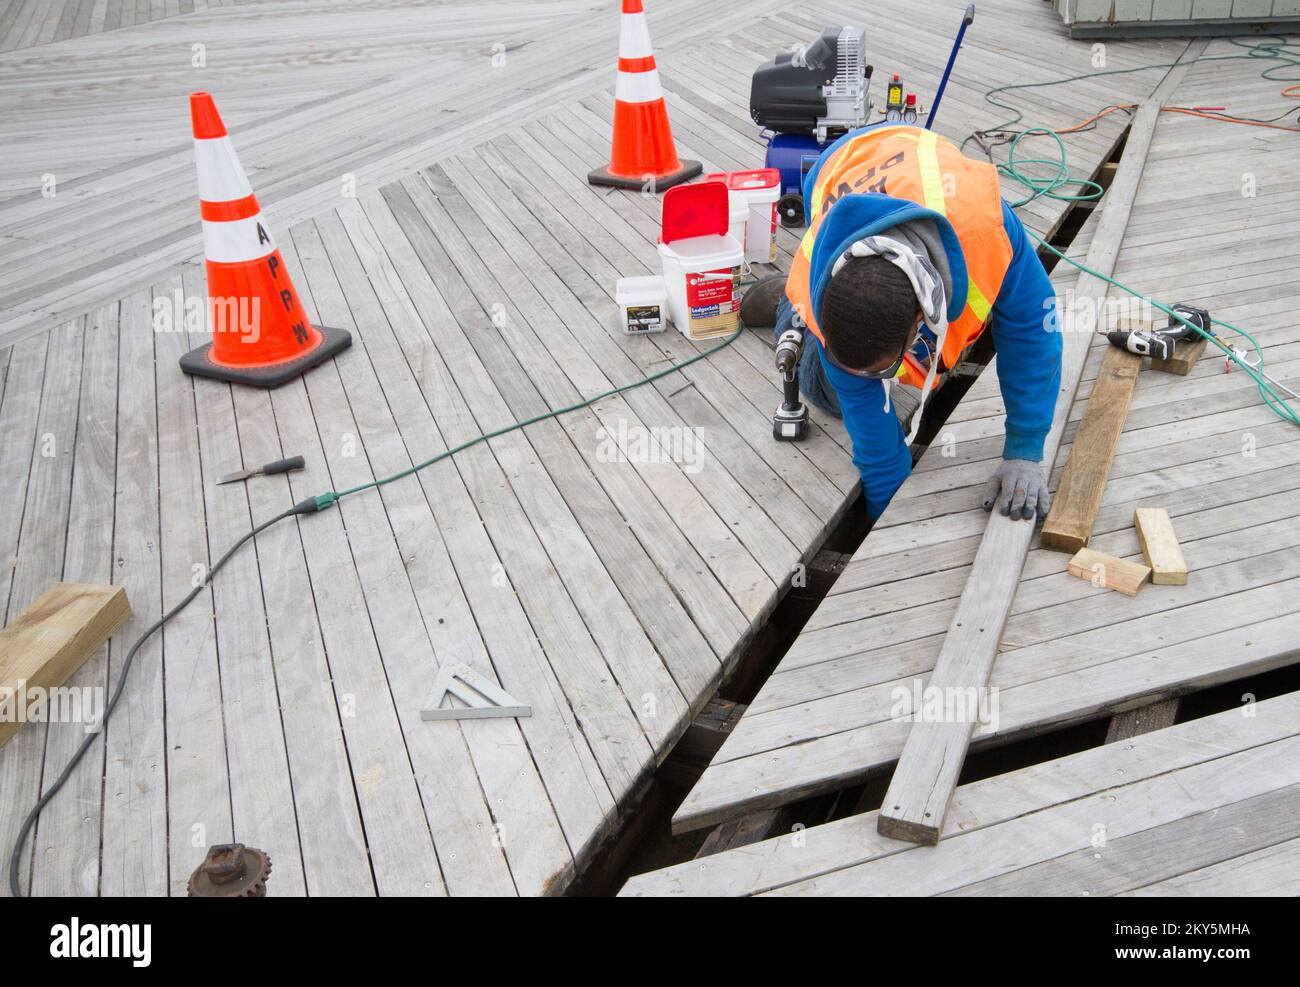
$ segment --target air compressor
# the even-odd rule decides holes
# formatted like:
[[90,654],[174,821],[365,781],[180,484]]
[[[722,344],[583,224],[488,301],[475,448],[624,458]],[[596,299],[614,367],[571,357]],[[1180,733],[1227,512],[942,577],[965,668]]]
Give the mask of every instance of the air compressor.
[[[802,227],[806,216],[802,194],[802,180],[826,148],[844,134],[873,122],[873,106],[870,91],[873,68],[866,60],[866,31],[859,26],[827,27],[817,39],[795,51],[781,53],[754,71],[751,82],[750,116],[762,129],[767,145],[764,167],[779,170],[782,194],[777,207],[783,226]],[[906,93],[900,74],[894,73],[886,84],[886,105],[882,111],[886,122],[917,123],[921,114],[915,93]],[[938,90],[927,117],[927,129],[933,120],[967,26],[974,20],[973,4],[966,11]]]
[[[779,55],[754,72],[751,87],[751,116],[763,129],[768,143],[765,166],[780,171],[782,188],[777,210],[785,226],[801,226],[806,221],[801,182],[825,149],[842,135],[871,121],[870,83],[873,69],[866,61],[865,31],[858,27],[827,28],[817,40],[797,51]],[[801,441],[807,434],[808,410],[800,399],[798,369],[804,346],[804,326],[798,320],[779,337],[774,361],[782,382],[782,399],[773,418],[773,438],[778,441]],[[915,93],[906,93],[900,74],[894,73],[886,84],[885,123],[916,124],[920,113]],[[973,22],[975,9],[973,4],[967,6],[926,121],[926,130],[931,127],[968,26]]]

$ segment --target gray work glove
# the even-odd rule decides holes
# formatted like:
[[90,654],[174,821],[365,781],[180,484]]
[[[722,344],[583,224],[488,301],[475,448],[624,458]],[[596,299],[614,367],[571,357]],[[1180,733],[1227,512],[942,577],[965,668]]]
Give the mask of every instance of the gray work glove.
[[1050,497],[1045,476],[1038,463],[1020,459],[1003,459],[986,484],[983,492],[982,505],[985,510],[991,510],[996,501],[1002,514],[1016,520],[1046,517],[1050,506]]

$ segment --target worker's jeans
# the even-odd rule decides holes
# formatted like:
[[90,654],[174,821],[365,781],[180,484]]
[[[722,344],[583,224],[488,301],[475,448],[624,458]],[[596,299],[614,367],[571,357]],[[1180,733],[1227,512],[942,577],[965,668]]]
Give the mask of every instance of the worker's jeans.
[[[821,343],[812,332],[805,330],[803,348],[798,369],[798,377],[800,390],[806,400],[837,418],[842,417],[838,397],[825,372],[822,362]],[[891,399],[896,416],[906,427],[920,402],[920,391],[916,388],[899,383],[893,388]],[[777,305],[774,333],[774,339],[779,340],[781,334],[791,328],[793,319],[793,306],[783,294]]]

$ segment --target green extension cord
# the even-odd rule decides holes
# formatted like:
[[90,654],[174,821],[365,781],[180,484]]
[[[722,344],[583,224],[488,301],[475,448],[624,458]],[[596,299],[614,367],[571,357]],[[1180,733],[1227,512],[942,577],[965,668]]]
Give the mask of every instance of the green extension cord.
[[[1008,85],[986,91],[985,101],[1014,113],[1012,118],[979,134],[1008,134],[1007,161],[995,164],[1000,174],[1028,189],[1026,197],[1010,204],[1017,209],[1040,197],[1074,203],[1098,200],[1106,190],[1093,180],[1073,175],[1068,165],[1068,150],[1059,133],[1044,126],[1016,127],[1025,121],[1024,113],[1011,104],[999,100],[997,95],[1015,90],[1041,88],[1097,77],[1171,68],[1181,63],[1174,62],[1086,73],[1043,82]],[[1254,380],[1266,405],[1281,418],[1300,426],[1300,414],[1265,375],[1263,349],[1248,331],[1217,318],[1212,322],[1248,340],[1259,361],[1252,365],[1213,333],[1207,333],[1164,304],[1065,255],[1036,232],[1025,227],[1032,237],[1044,248],[1075,267],[1149,304],[1208,339]],[[1186,63],[1250,59],[1282,62],[1264,69],[1259,77],[1282,82],[1300,82],[1300,76],[1278,76],[1289,67],[1300,68],[1300,46],[1283,38],[1271,38],[1251,43],[1229,38],[1233,45],[1245,49],[1245,53],[1199,57]],[[1049,136],[1055,141],[1057,153],[1056,157],[1018,157],[1022,141],[1035,136]],[[973,133],[962,142],[963,151],[970,141],[980,139]],[[1062,192],[1066,187],[1077,187],[1077,193]],[[1045,168],[1047,173],[1034,174],[1031,170]]]
[[[1261,71],[1260,78],[1283,82],[1300,82],[1300,76],[1280,76],[1276,73],[1291,67],[1300,68],[1300,45],[1280,37],[1248,43],[1237,39],[1227,39],[1235,46],[1246,50],[1243,54],[1204,56],[1186,62],[1160,63],[1123,69],[1102,70],[1040,82],[1007,85],[988,90],[984,96],[985,101],[1014,114],[1009,120],[977,133],[1010,135],[1007,161],[996,165],[1001,174],[1028,189],[1028,196],[1011,204],[1015,209],[1040,197],[1070,202],[1089,201],[1099,198],[1104,190],[1094,181],[1072,175],[1068,167],[1066,146],[1058,133],[1044,126],[1017,127],[1026,120],[1023,111],[997,98],[1000,94],[1018,90],[1044,88],[1082,80],[1160,69],[1168,69],[1180,64],[1249,59],[1282,62]],[[1054,139],[1058,152],[1056,157],[1020,158],[1018,154],[1022,141],[1033,136],[1048,136]],[[971,134],[961,143],[962,150],[973,140],[978,141],[977,134]],[[1059,191],[1068,186],[1077,186],[1082,191],[1072,194]],[[1050,173],[1037,175],[1031,173],[1032,168],[1048,168]]]
[[588,407],[602,400],[627,392],[668,376],[695,363],[708,358],[734,342],[744,331],[743,327],[713,346],[665,369],[630,383],[613,388],[586,400],[561,408],[549,411],[477,436],[396,473],[340,491],[329,491],[312,498],[316,505],[314,510],[325,509],[344,497],[359,492],[383,486],[416,473],[434,464],[479,444],[537,423]]
[[1273,384],[1263,373],[1264,359],[1262,348],[1252,335],[1245,330],[1225,321],[1211,318],[1212,323],[1238,334],[1248,340],[1258,357],[1258,363],[1249,364],[1234,350],[1213,333],[1206,333],[1197,325],[1162,303],[1117,280],[1092,269],[1080,262],[1068,257],[1060,250],[1026,227],[1026,231],[1043,247],[1080,270],[1102,280],[1110,285],[1147,302],[1210,341],[1254,379],[1264,401],[1272,411],[1285,420],[1300,426],[1300,415],[1287,399],[1278,393]]

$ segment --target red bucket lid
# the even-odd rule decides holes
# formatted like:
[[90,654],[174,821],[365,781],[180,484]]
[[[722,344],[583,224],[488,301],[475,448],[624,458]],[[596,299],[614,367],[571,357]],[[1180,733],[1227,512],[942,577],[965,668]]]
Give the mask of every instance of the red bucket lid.
[[716,173],[705,176],[705,181],[720,181],[725,183],[730,190],[750,190],[760,188],[769,188],[778,186],[780,182],[780,173],[778,169],[772,168],[744,171]]
[[664,243],[701,236],[727,234],[729,225],[729,198],[726,185],[720,181],[706,181],[698,183],[675,186],[665,192],[662,207],[662,224],[660,241]]

